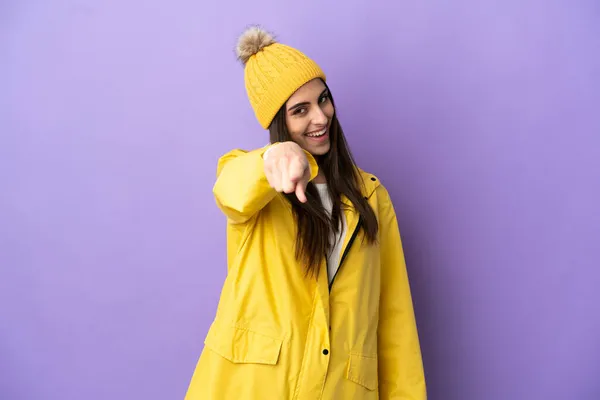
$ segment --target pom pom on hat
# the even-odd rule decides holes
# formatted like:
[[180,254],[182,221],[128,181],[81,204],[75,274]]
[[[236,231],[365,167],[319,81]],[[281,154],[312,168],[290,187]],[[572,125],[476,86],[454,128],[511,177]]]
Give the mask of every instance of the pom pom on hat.
[[273,36],[259,26],[252,26],[245,30],[243,34],[239,38],[236,49],[236,53],[239,60],[245,65],[250,58],[264,48],[276,42]]

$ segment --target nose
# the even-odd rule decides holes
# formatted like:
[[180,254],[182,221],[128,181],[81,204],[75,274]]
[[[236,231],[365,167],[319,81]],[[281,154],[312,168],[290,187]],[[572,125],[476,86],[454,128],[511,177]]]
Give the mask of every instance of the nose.
[[328,118],[320,107],[315,107],[314,110],[311,120],[314,125],[326,125],[328,121]]

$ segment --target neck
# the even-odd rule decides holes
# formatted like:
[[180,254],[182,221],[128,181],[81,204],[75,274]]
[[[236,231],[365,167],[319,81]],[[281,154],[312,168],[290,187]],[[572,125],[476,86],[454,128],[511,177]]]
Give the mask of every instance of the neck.
[[313,182],[318,184],[323,183],[327,183],[327,181],[324,173],[322,169],[320,167],[317,175],[314,179]]

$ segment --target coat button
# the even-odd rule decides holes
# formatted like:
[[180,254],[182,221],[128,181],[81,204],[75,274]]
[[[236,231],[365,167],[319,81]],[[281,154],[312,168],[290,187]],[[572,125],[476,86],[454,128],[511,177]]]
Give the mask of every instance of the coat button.
[[329,353],[330,352],[326,349],[324,349],[322,353],[325,355],[328,355]]

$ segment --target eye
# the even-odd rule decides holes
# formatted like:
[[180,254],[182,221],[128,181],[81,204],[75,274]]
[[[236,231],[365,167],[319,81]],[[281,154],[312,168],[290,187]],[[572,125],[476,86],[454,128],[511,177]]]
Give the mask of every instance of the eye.
[[296,108],[298,109],[294,110],[293,115],[301,115],[305,114],[307,110],[305,109],[307,108],[302,107],[300,108]]
[[321,104],[324,103],[329,100],[329,94],[327,94],[329,93],[325,94],[319,99],[319,103]]

